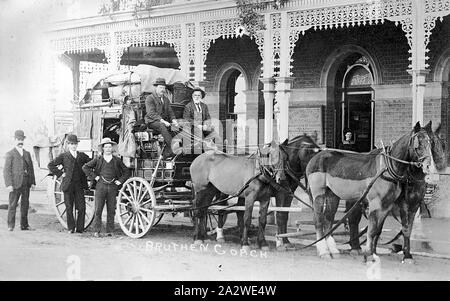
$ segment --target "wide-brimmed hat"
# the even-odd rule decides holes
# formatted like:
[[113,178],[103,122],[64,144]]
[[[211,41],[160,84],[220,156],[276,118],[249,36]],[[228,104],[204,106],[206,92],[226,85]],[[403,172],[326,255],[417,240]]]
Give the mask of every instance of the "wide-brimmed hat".
[[202,94],[202,99],[206,96],[206,92],[202,89],[200,87],[196,87],[196,88],[192,90],[192,94],[197,91],[200,91]]
[[22,130],[16,130],[14,134],[14,138],[19,139],[21,139],[23,140],[27,137],[24,135],[24,131]]
[[167,85],[165,79],[163,78],[156,78],[154,82],[153,83],[154,86],[162,85],[165,86]]
[[78,144],[80,141],[76,135],[72,134],[68,135],[66,139],[67,143]]
[[99,147],[103,147],[105,143],[106,144],[117,145],[117,143],[109,138],[104,138],[101,140],[101,144],[100,142]]

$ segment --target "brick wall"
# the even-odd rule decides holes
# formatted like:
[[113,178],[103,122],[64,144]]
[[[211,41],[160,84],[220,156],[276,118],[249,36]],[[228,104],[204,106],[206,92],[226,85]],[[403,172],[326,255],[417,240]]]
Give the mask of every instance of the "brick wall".
[[339,47],[348,44],[355,44],[365,49],[378,61],[380,65],[383,84],[403,84],[411,82],[411,77],[407,72],[409,63],[408,58],[408,51],[409,47],[405,36],[401,28],[396,26],[391,22],[386,21],[384,25],[364,26],[350,28],[321,30],[316,31],[308,30],[304,36],[301,36],[295,47],[293,56],[294,62],[293,75],[296,79],[294,84],[294,88],[317,87],[320,82],[321,72],[327,58]]

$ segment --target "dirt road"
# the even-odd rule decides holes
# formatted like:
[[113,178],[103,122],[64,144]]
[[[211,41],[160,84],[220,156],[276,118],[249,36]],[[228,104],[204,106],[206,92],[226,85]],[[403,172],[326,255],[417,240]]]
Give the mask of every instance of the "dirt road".
[[191,228],[187,226],[170,224],[170,217],[155,228],[144,239],[134,240],[122,235],[120,228],[116,229],[116,235],[111,238],[94,238],[91,231],[83,234],[66,234],[53,215],[39,214],[30,214],[30,223],[36,230],[32,232],[16,230],[12,233],[6,230],[6,210],[0,210],[0,280],[220,280],[371,280],[375,279],[388,280],[450,280],[450,260],[416,257],[416,265],[405,265],[400,262],[400,255],[382,255],[380,264],[369,268],[360,257],[354,258],[347,254],[342,254],[340,259],[326,261],[316,257],[314,248],[284,252],[276,252],[271,244],[272,251],[262,252],[255,250],[247,254],[240,253],[239,245],[233,242],[218,246],[212,241],[206,242],[202,249],[191,246]]

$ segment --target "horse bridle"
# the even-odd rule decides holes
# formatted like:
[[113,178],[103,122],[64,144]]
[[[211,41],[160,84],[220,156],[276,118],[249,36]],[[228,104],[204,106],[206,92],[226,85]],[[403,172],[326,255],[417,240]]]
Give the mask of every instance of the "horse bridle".
[[[413,166],[419,168],[423,167],[423,161],[430,157],[429,155],[424,156],[420,156],[417,151],[418,145],[416,148],[416,142],[417,136],[419,132],[418,132],[411,136],[408,145],[409,150],[412,144],[414,151],[418,161],[407,161],[396,158],[391,155],[391,148],[383,149],[382,155],[384,156],[384,160],[389,174],[393,179],[386,178],[385,176],[380,176],[384,179],[394,182],[410,182],[416,180],[408,174],[403,176],[398,174],[395,170],[393,162],[394,161],[404,164]],[[428,143],[431,143],[428,134],[427,139]]]

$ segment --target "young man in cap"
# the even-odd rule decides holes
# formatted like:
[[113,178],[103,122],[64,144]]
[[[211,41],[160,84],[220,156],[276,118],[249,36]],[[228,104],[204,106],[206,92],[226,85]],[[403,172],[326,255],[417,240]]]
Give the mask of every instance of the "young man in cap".
[[16,209],[20,198],[21,198],[21,230],[32,230],[28,223],[29,200],[30,188],[35,186],[35,178],[33,165],[30,153],[23,149],[24,140],[26,137],[22,130],[15,131],[14,139],[15,147],[6,154],[4,169],[4,177],[5,185],[9,194],[9,201],[7,222],[9,231],[13,231],[15,226]]
[[[62,176],[61,189],[63,191],[64,201],[66,208],[67,224],[69,233],[81,233],[84,231],[85,221],[85,203],[84,190],[88,189],[88,185],[86,176],[81,169],[83,165],[90,161],[90,158],[85,153],[79,152],[77,150],[79,140],[76,135],[70,134],[66,139],[69,150],[61,154],[47,165],[50,171],[50,172],[58,177]],[[76,210],[78,210],[77,220],[75,224],[73,212],[74,204]]]
[[103,154],[92,160],[83,166],[83,170],[87,176],[97,181],[95,193],[95,202],[94,235],[99,238],[102,224],[102,213],[106,201],[107,213],[107,219],[106,232],[108,236],[111,236],[114,230],[114,219],[116,207],[116,198],[120,187],[131,175],[130,171],[125,165],[119,157],[113,155],[113,146],[117,144],[109,138],[103,138],[99,146],[101,149]]
[[206,94],[201,88],[198,87],[193,90],[192,95],[192,101],[188,103],[185,107],[183,115],[183,120],[187,122],[191,127],[193,134],[198,137],[205,137],[206,140],[211,140],[219,137],[218,136],[213,127],[211,123],[211,118],[209,113],[208,106],[202,101]]
[[147,96],[145,102],[146,109],[145,122],[152,129],[163,136],[166,144],[163,155],[165,159],[172,157],[174,154],[171,147],[172,140],[172,136],[168,130],[171,125],[178,127],[178,124],[173,111],[170,106],[170,102],[164,93],[166,90],[166,83],[164,78],[157,78],[153,84],[155,87],[155,92]]

